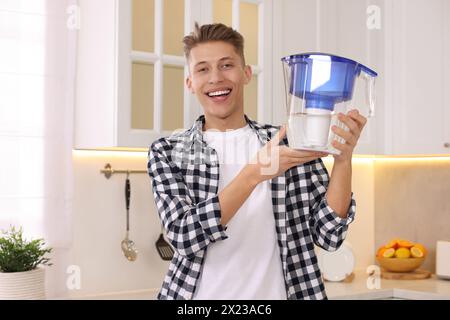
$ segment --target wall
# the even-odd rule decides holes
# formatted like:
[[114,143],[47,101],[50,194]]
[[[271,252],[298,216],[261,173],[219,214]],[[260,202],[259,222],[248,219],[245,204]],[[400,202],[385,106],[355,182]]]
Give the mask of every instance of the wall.
[[[56,252],[56,265],[49,270],[51,274],[49,282],[52,286],[51,293],[74,297],[90,294],[158,288],[168,267],[168,263],[161,260],[156,251],[154,244],[158,237],[160,229],[151,192],[150,181],[146,174],[131,175],[132,196],[130,213],[131,221],[131,237],[136,243],[140,253],[136,262],[128,262],[123,256],[119,245],[125,234],[125,214],[124,187],[125,175],[117,175],[108,180],[98,171],[107,163],[111,163],[113,167],[146,170],[146,154],[135,152],[100,152],[74,151],[75,191],[72,248]],[[430,249],[430,255],[423,267],[433,271],[435,267],[435,244],[437,239],[450,239],[450,202],[447,197],[450,192],[450,158],[415,159],[383,158],[357,158],[353,159],[353,190],[357,205],[356,220],[350,225],[347,241],[352,245],[356,259],[356,269],[364,269],[374,262],[375,248],[395,237],[401,237],[414,241],[421,242]],[[66,270],[69,265],[78,265],[81,269],[81,289],[63,292],[67,278]],[[333,160],[329,158],[324,161],[331,175]]]
[[450,240],[450,158],[441,158],[403,159],[375,160],[374,188],[375,192],[375,240],[376,248],[394,238],[404,238],[416,242],[423,243],[429,250],[429,255],[422,267],[435,272],[435,262],[436,240]]
[[[84,295],[155,288],[160,287],[164,275],[168,267],[168,262],[161,260],[155,248],[155,243],[159,236],[160,226],[156,213],[151,191],[150,180],[147,174],[130,174],[131,190],[130,217],[130,237],[135,243],[138,250],[138,259],[134,262],[128,262],[122,253],[120,243],[125,238],[126,218],[124,187],[126,175],[122,174],[113,175],[109,180],[99,172],[107,162],[117,169],[125,169],[146,170],[146,154],[139,152],[119,152],[73,151],[74,165],[74,202],[73,235],[72,246],[64,259],[50,271],[59,275],[51,275],[54,280],[53,285],[57,286],[59,290],[51,289],[55,296],[64,296],[75,297]],[[69,265],[79,266],[81,273],[81,288],[77,290],[68,290],[64,287],[69,275],[64,273]]]

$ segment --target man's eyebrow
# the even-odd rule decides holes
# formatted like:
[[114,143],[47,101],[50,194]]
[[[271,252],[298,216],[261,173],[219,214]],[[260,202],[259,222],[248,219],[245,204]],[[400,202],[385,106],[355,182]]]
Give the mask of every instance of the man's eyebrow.
[[[227,57],[221,57],[223,58],[219,59],[219,62],[226,60],[233,60],[233,57],[229,56],[225,56]],[[196,67],[202,64],[206,64],[209,62],[205,61],[201,61],[197,63],[196,63],[194,67]]]
[[208,62],[204,61],[199,61],[201,62],[196,63],[194,67],[196,67],[202,64],[206,64]]
[[219,61],[230,60],[234,60],[234,58],[229,56],[225,57],[224,57],[219,60]]

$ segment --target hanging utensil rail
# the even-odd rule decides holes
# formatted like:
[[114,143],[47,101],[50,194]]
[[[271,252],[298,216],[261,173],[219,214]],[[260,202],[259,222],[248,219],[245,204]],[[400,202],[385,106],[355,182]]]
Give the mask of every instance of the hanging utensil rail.
[[99,171],[106,176],[104,177],[108,179],[114,174],[119,174],[117,173],[126,174],[145,173],[147,174],[148,173],[147,170],[136,170],[112,169],[112,167],[108,162],[103,169]]

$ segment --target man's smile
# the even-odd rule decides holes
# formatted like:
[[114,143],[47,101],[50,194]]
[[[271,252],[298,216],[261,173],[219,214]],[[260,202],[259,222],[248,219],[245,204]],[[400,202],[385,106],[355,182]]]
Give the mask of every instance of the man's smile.
[[214,89],[209,91],[205,93],[208,98],[215,102],[222,102],[226,100],[232,91],[232,89],[230,88],[221,88],[219,89]]

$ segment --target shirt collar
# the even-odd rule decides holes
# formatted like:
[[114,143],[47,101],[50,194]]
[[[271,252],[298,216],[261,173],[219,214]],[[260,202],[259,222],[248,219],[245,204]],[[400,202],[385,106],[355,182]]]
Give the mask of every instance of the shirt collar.
[[[197,119],[193,125],[190,130],[190,137],[191,145],[194,143],[198,143],[201,145],[206,145],[206,144],[203,138],[203,126],[205,122],[205,116],[201,115]],[[255,121],[250,119],[247,115],[244,114],[244,118],[250,127],[256,134],[263,145],[265,145],[271,138],[271,133],[266,127],[261,125]]]

